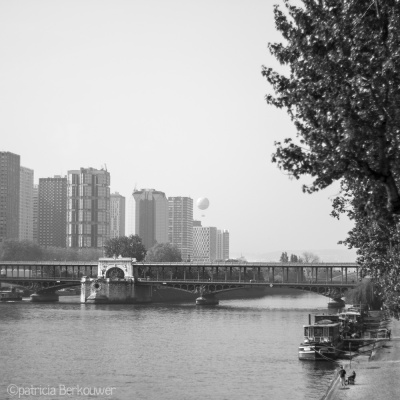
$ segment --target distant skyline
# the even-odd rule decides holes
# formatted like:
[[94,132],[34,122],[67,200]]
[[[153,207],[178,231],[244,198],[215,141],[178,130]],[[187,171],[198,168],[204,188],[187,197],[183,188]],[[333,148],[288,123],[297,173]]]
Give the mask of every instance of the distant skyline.
[[301,193],[301,181],[291,180],[270,161],[275,142],[296,134],[287,113],[268,106],[263,97],[272,90],[261,75],[261,65],[283,70],[267,50],[267,43],[283,40],[276,31],[273,16],[273,4],[284,2],[227,0],[157,0],[84,0],[34,1],[0,2],[0,48],[2,55],[0,66],[0,126],[2,134],[1,150],[21,155],[21,165],[34,170],[34,180],[67,174],[68,170],[91,167],[99,169],[105,165],[111,176],[111,192],[118,192],[128,199],[134,189],[149,188],[165,192],[167,197],[186,196],[196,201],[199,197],[208,197],[211,206],[203,213],[194,206],[194,218],[202,221],[203,225],[230,230],[230,257],[302,249],[345,249],[337,244],[353,226],[348,220],[337,221],[330,216],[332,198],[340,191],[337,184],[322,192],[311,195]]

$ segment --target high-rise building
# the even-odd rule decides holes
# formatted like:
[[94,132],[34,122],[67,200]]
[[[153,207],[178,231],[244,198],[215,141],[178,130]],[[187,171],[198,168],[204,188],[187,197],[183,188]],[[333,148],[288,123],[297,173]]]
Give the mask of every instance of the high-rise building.
[[229,255],[229,231],[227,230],[217,230],[217,259],[220,260],[226,260],[230,258]]
[[191,259],[193,244],[193,199],[186,197],[168,197],[169,213],[168,241],[174,245],[180,250],[183,262]]
[[136,234],[135,227],[136,202],[134,196],[133,198],[133,194],[131,194],[128,198],[127,202],[126,217],[126,234],[127,236]]
[[108,171],[91,168],[82,168],[79,170],[68,170],[67,208],[67,247],[83,247],[102,248],[110,236],[110,175]]
[[38,184],[34,184],[33,189],[33,241],[36,243],[40,242],[39,241],[38,230]]
[[132,192],[135,200],[135,232],[142,240],[142,242],[147,250],[157,243],[164,243],[168,242],[168,201],[164,192],[153,190],[155,189],[143,189]]
[[211,227],[193,226],[193,252],[192,261],[197,262],[214,262],[217,258],[217,227]]
[[0,242],[7,239],[19,239],[19,214],[20,192],[20,156],[9,152],[0,152]]
[[52,178],[39,178],[38,195],[38,243],[43,246],[66,247],[67,217],[67,177],[55,176]]
[[26,240],[33,241],[33,192],[34,170],[21,166],[20,169],[20,191],[19,214],[19,240]]
[[125,236],[125,197],[116,192],[110,195],[110,239],[115,238],[121,236]]

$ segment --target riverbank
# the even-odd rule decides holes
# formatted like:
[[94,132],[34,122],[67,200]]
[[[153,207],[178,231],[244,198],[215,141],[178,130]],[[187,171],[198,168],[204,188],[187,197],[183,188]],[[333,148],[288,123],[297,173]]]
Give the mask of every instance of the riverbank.
[[338,376],[334,376],[334,380],[321,400],[343,400],[347,399],[356,400],[386,400],[399,398],[400,394],[400,382],[398,378],[400,375],[400,321],[392,320],[389,326],[392,332],[391,340],[378,342],[371,355],[359,356],[351,361],[351,367],[349,361],[343,362],[343,365],[346,370],[348,376],[353,370],[357,373],[355,385],[349,385],[344,388],[341,387]]

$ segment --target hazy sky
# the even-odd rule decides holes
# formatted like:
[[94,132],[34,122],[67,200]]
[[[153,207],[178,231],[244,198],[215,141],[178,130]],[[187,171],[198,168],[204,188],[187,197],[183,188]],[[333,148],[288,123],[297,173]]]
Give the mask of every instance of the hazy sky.
[[66,174],[69,169],[106,166],[111,175],[111,189],[129,197],[134,187],[161,190],[168,196],[208,197],[211,205],[202,218],[199,210],[195,209],[195,218],[203,220],[203,225],[229,230],[231,237],[231,256],[243,255],[253,259],[255,254],[294,249],[335,249],[351,227],[350,221],[338,221],[329,216],[332,197],[339,192],[337,186],[313,195],[302,194],[300,182],[291,180],[270,161],[274,142],[296,133],[287,114],[266,104],[264,97],[271,89],[261,75],[261,65],[281,68],[268,52],[267,43],[282,40],[276,31],[273,18],[273,5],[282,0],[107,0],[48,0],[0,0],[0,102],[1,150],[21,154],[21,165],[34,169],[35,179]]

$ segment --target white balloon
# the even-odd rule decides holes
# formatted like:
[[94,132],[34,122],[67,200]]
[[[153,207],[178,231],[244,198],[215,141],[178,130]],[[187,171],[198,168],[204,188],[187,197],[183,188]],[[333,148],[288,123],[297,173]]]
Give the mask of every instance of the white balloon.
[[210,203],[208,199],[204,197],[205,198],[199,198],[197,201],[197,207],[202,210],[204,210],[208,208]]

